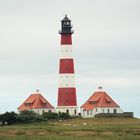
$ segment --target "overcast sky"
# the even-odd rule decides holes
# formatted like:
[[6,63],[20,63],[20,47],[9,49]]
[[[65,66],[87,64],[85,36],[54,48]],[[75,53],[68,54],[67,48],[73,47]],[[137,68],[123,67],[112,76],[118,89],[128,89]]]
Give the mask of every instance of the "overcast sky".
[[0,0],[0,113],[7,111],[17,111],[17,107],[31,94],[38,88],[44,97],[55,106],[57,102],[58,72],[60,49],[60,35],[57,33],[60,28],[60,21],[66,13],[72,21],[74,31],[73,38],[73,55],[75,59],[75,70],[78,106],[81,106],[94,92],[101,85],[107,93],[119,104],[124,111],[133,111],[136,117],[140,117],[140,35],[140,0],[58,0]]

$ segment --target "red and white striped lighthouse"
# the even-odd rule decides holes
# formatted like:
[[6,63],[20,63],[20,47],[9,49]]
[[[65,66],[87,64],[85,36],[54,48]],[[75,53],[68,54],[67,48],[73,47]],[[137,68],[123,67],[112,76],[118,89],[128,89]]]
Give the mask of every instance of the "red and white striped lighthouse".
[[61,46],[60,44],[61,52],[59,68],[59,80],[58,97],[57,108],[56,108],[58,113],[61,112],[65,112],[71,115],[78,115],[78,111],[76,95],[75,81],[74,72],[74,60],[72,56],[72,37],[73,31],[70,29],[72,28],[71,21],[67,16],[66,14],[63,20],[61,20],[61,29],[59,32],[61,35]]

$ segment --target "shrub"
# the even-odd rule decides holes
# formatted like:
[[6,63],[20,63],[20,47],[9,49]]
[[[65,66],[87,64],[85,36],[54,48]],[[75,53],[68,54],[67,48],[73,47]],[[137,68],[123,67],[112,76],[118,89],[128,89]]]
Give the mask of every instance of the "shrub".
[[18,113],[17,120],[19,122],[25,123],[38,122],[43,120],[43,119],[41,115],[39,115],[33,111],[22,111],[22,113],[21,111],[19,115]]
[[14,112],[7,112],[1,115],[0,116],[0,121],[4,124],[6,121],[8,125],[18,122],[17,121],[16,117],[17,119],[17,114]]
[[18,123],[29,123],[40,122],[46,120],[44,121],[49,120],[56,120],[60,119],[65,120],[63,119],[68,119],[72,118],[69,114],[65,113],[58,113],[60,114],[52,112],[47,112],[42,115],[40,115],[36,113],[33,111],[24,111],[20,112],[19,114],[17,114],[14,112],[7,112],[3,114],[0,115],[0,123],[1,121],[0,125],[3,125],[6,121],[8,125]]
[[59,113],[59,119],[70,119],[72,117],[68,114],[63,112],[61,113]]
[[51,120],[58,119],[58,114],[53,112],[47,112],[43,113],[43,118],[46,120]]

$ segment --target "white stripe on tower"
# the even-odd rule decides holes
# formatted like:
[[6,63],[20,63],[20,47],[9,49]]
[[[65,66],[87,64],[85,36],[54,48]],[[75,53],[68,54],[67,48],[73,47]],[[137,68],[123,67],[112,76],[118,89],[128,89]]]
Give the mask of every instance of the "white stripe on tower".
[[75,87],[75,79],[74,74],[60,74],[59,81],[59,87],[62,88],[67,87],[65,88],[70,87]]
[[72,45],[61,45],[61,57],[62,59],[67,58],[72,58]]

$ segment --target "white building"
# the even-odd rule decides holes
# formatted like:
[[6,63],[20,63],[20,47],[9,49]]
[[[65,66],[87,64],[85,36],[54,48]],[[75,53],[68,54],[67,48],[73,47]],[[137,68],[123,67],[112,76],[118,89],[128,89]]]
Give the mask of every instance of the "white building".
[[92,96],[81,106],[81,116],[85,118],[92,117],[93,117],[97,114],[102,113],[123,113],[123,112],[119,105],[113,101],[113,99],[104,91],[103,91],[101,87],[99,87],[98,91],[94,92]]
[[35,92],[36,93],[30,95],[18,108],[19,111],[23,111],[27,110],[31,111],[31,110],[41,115],[45,112],[55,112],[55,108],[40,94],[38,90]]

